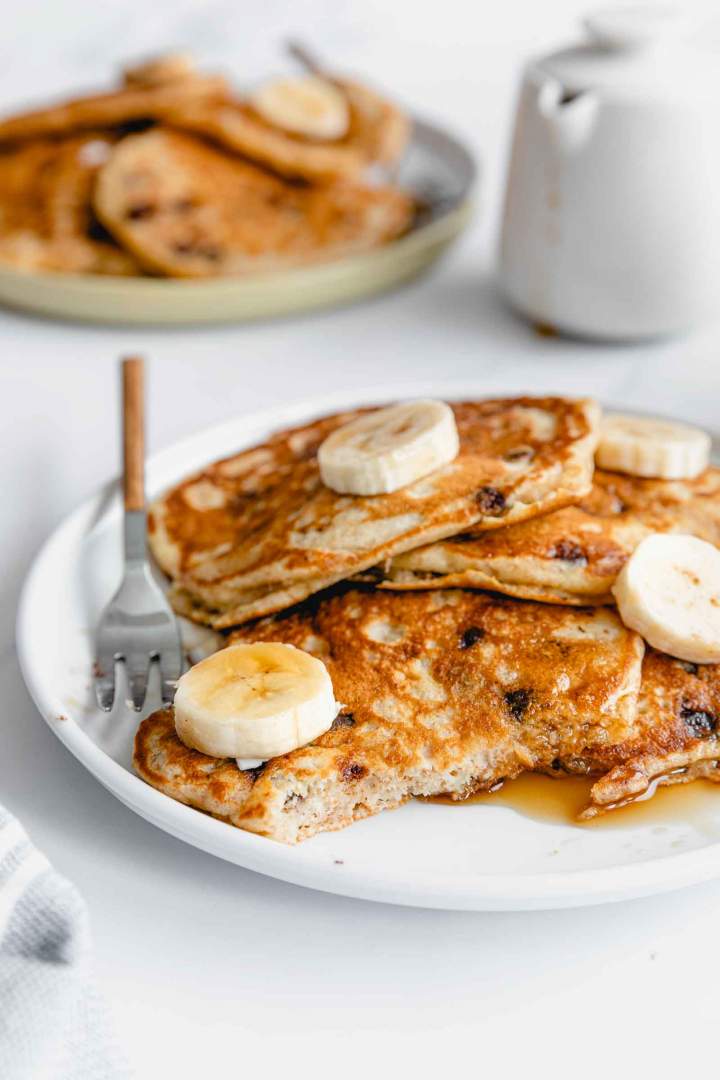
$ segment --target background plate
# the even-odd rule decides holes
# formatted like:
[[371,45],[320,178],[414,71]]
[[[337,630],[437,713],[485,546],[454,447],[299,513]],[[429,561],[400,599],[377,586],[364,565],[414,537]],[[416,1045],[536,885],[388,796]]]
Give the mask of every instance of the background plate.
[[398,184],[419,196],[428,206],[411,231],[400,239],[372,251],[316,265],[233,278],[189,280],[52,273],[24,273],[0,267],[0,302],[45,315],[91,322],[130,324],[182,324],[239,321],[289,314],[338,304],[384,291],[415,276],[436,261],[467,223],[471,213],[471,197],[478,170],[469,152],[452,136],[428,122],[415,120],[412,139],[395,177]]
[[[121,566],[121,503],[114,483],[79,508],[57,529],[38,556],[25,584],[18,619],[18,652],[24,678],[35,701],[54,733],[104,786],[144,818],[189,843],[232,862],[287,881],[345,895],[402,904],[476,910],[514,910],[572,906],[635,897],[695,883],[720,874],[720,804],[699,822],[678,820],[663,826],[630,823],[621,827],[591,828],[537,822],[502,806],[471,804],[459,807],[415,802],[293,848],[241,831],[176,802],[143,783],[132,771],[129,758],[138,715],[120,711],[108,716],[95,708],[91,680],[92,632],[102,608],[116,586]],[[336,409],[406,396],[408,388],[388,387],[364,394],[344,394],[242,418],[201,433],[154,456],[148,464],[148,492],[151,497],[201,465],[250,444],[275,429]],[[482,396],[481,388],[454,389],[454,397]],[[413,387],[418,396],[437,394],[438,386]]]

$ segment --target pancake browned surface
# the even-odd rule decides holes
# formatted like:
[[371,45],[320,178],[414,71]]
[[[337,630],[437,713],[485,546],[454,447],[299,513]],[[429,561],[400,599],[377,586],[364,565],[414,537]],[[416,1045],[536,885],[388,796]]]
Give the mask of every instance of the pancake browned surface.
[[349,113],[349,129],[342,138],[330,141],[320,141],[289,133],[267,123],[247,102],[237,101],[200,103],[169,112],[165,119],[174,126],[211,138],[229,150],[266,166],[284,176],[322,182],[340,180],[356,179],[372,164],[391,165],[401,157],[409,139],[410,123],[405,114],[390,101],[363,85],[349,80],[335,80],[335,84],[346,96]]
[[582,816],[590,818],[651,793],[655,786],[685,783],[702,778],[720,783],[720,665],[698,665],[675,659],[647,647],[643,662],[642,677],[634,735],[624,744],[601,756],[610,771],[595,783],[591,791],[591,804]]
[[180,277],[229,275],[301,265],[372,248],[395,238],[409,226],[414,212],[413,200],[396,189],[347,184],[322,187],[294,185],[188,135],[159,128],[123,139],[99,174],[95,192],[95,208],[105,227],[149,269]]
[[[356,412],[331,416],[277,435],[263,444],[211,465],[174,488],[153,506],[150,518],[150,543],[158,563],[175,580],[172,596],[176,609],[197,621],[224,628],[281,609],[393,555],[468,528],[490,529],[537,515],[576,500],[590,489],[599,410],[592,402],[550,398],[517,398],[453,404],[460,440],[460,453],[452,463],[394,493],[369,497],[339,495],[322,485],[317,462],[317,447],[330,432],[357,416]],[[525,448],[524,457],[517,457],[517,446]]]
[[379,568],[373,577],[382,578],[381,587],[406,588],[480,587],[522,598],[562,604],[614,603],[610,590],[625,561],[644,537],[654,532],[688,533],[720,546],[720,470],[711,468],[694,480],[648,480],[596,470],[592,490],[579,504],[493,533],[476,534],[472,531],[399,555],[382,572]]
[[91,206],[91,194],[96,172],[111,151],[115,137],[102,132],[88,133],[63,138],[36,140],[0,149],[0,261],[22,270],[50,270],[115,274],[139,273],[140,269],[133,257],[121,250],[96,221]]
[[222,77],[197,75],[192,78],[155,86],[128,87],[98,95],[78,98],[64,103],[16,115],[0,121],[0,144],[48,136],[63,135],[87,129],[109,128],[141,120],[160,119],[169,109],[182,108],[198,101],[225,99],[228,92],[227,84]]
[[140,775],[149,783],[177,800],[223,818],[239,813],[251,790],[254,774],[249,771],[240,771],[234,760],[209,757],[185,746],[176,736],[172,709],[161,709],[141,724],[135,739],[134,764]]
[[[210,793],[197,769],[211,769],[212,759],[174,746],[167,714],[157,714],[141,724],[135,761],[140,774],[156,787],[249,830],[291,843],[398,805],[411,797],[448,793],[460,799],[528,769],[581,771],[582,763],[629,739],[633,729],[643,650],[641,638],[625,628],[611,609],[582,610],[531,604],[460,590],[413,593],[350,591],[303,604],[297,611],[264,620],[235,634],[233,641],[282,641],[317,655],[326,664],[343,709],[330,732],[309,746],[272,760],[259,772],[246,801],[238,808],[239,787],[229,786],[227,798],[217,789]],[[148,769],[148,747],[156,745],[165,732],[165,750]],[[225,761],[217,769],[234,767]]]

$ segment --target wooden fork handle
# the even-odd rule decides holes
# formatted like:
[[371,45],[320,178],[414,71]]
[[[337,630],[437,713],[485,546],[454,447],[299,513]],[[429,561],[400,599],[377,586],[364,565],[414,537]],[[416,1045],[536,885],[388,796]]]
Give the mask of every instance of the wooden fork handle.
[[144,364],[142,358],[132,357],[123,359],[122,366],[123,400],[123,445],[124,467],[124,506],[127,511],[144,510]]

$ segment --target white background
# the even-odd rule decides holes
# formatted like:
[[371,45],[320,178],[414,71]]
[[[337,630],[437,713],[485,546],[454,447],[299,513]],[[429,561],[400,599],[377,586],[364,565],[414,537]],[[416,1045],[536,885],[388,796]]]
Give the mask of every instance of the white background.
[[[100,979],[111,1002],[118,1032],[141,1078],[238,1076],[258,1067],[268,1076],[314,1076],[475,1074],[636,1075],[664,1076],[717,1062],[718,884],[655,899],[574,912],[490,915],[409,910],[334,898],[265,879],[208,857],[155,830],[107,795],[52,737],[23,690],[13,650],[13,620],[22,577],[43,538],[62,516],[117,470],[116,357],[131,350],[150,357],[150,443],[157,449],[198,428],[256,408],[337,388],[416,380],[461,378],[484,378],[488,389],[584,392],[718,426],[720,328],[705,328],[691,338],[629,349],[540,339],[504,309],[492,286],[491,262],[514,89],[522,57],[568,37],[584,5],[571,0],[421,3],[375,0],[153,1],[28,3],[5,6],[0,53],[0,99],[8,105],[77,86],[100,85],[120,59],[167,46],[191,45],[208,64],[222,64],[243,80],[282,66],[277,44],[287,33],[302,35],[332,61],[385,81],[411,107],[447,122],[473,145],[487,167],[476,224],[445,264],[429,278],[391,296],[333,313],[248,327],[174,331],[87,328],[0,313],[0,531],[1,727],[0,796],[21,818],[39,845],[81,889],[91,910]],[[687,6],[709,19],[703,37],[713,48],[720,40],[720,15],[710,3]]]

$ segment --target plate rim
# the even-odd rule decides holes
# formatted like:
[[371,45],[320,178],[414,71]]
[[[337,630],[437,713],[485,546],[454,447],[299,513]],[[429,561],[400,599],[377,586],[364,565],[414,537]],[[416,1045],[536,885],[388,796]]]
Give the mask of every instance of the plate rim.
[[[355,871],[350,865],[334,866],[326,851],[312,851],[311,842],[292,847],[243,831],[174,800],[151,787],[108,754],[82,729],[65,702],[45,683],[33,657],[35,613],[42,611],[43,580],[59,556],[73,557],[101,509],[120,517],[119,483],[116,478],[103,486],[64,517],[36,553],[24,581],[17,612],[16,643],[20,670],[33,701],[53,733],[105,788],[141,817],[170,834],[206,852],[273,878],[337,895],[408,906],[480,911],[566,908],[630,899],[696,884],[720,875],[720,841],[686,852],[614,866],[558,872],[453,875],[403,871],[402,881],[388,876],[384,869]],[[161,490],[158,477],[174,471],[177,479],[194,466],[179,463],[192,456],[209,440],[226,445],[226,452],[232,452],[231,440],[237,438],[237,449],[277,428],[336,409],[442,391],[445,401],[483,393],[477,381],[439,381],[409,384],[381,384],[363,389],[345,390],[251,412],[203,428],[153,454],[147,461],[150,493]]]

